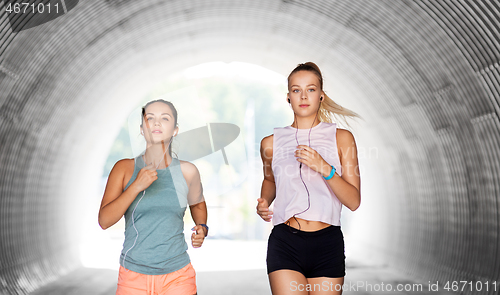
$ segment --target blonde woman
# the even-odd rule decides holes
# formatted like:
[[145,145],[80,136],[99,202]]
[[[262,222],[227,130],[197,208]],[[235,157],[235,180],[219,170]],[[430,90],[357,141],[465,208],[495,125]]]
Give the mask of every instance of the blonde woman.
[[[288,89],[287,100],[294,112],[294,122],[289,126],[274,129],[274,134],[264,138],[261,143],[261,155],[264,166],[264,178],[261,191],[261,196],[258,200],[257,212],[262,219],[268,222],[272,220],[274,226],[268,240],[267,270],[273,295],[294,294],[341,294],[345,273],[344,239],[340,226],[340,216],[342,205],[353,211],[360,206],[360,178],[355,140],[352,134],[347,130],[337,128],[337,124],[331,121],[333,116],[350,117],[360,117],[357,114],[340,106],[332,101],[323,90],[323,81],[321,72],[317,65],[311,62],[298,65],[288,76]],[[274,200],[274,209],[270,212],[269,207]]]

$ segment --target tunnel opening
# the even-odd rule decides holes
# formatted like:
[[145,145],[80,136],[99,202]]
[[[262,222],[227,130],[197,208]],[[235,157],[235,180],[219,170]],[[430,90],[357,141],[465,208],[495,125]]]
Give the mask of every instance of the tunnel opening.
[[241,61],[262,66],[285,75],[296,63],[311,60],[320,65],[332,90],[345,89],[349,99],[340,103],[363,114],[367,123],[358,133],[361,147],[378,147],[377,157],[366,153],[364,187],[376,190],[373,198],[363,198],[359,213],[363,218],[353,220],[350,226],[356,237],[360,255],[379,257],[380,261],[429,280],[493,281],[499,279],[498,257],[499,167],[500,108],[498,74],[499,6],[493,1],[446,2],[432,1],[244,1],[232,4],[222,1],[205,2],[103,1],[96,3],[80,3],[65,15],[30,29],[13,32],[7,15],[2,15],[0,43],[1,232],[1,289],[7,293],[24,294],[80,266],[78,234],[83,231],[81,220],[75,220],[90,195],[98,195],[102,164],[112,143],[107,132],[116,134],[124,114],[128,114],[134,98],[142,96],[163,77],[206,61]]

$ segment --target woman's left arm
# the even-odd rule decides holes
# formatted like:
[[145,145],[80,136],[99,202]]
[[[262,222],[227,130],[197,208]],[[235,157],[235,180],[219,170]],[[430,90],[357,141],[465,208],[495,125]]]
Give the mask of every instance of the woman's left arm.
[[196,231],[192,235],[192,245],[195,249],[202,246],[204,239],[208,233],[206,228],[201,225],[202,224],[206,225],[207,221],[207,209],[205,201],[190,206],[191,215],[196,225],[192,230]]
[[203,195],[203,190],[199,172],[196,166],[191,163],[183,161],[181,168],[188,185],[188,194],[187,196],[192,218],[196,225],[193,228],[194,232],[191,238],[193,247],[196,248],[201,247],[205,238],[208,233],[207,229],[200,224],[206,225],[207,221],[207,207]]
[[[337,129],[337,145],[340,152],[340,158],[342,169],[342,177],[336,171],[334,176],[326,181],[341,203],[347,207],[354,212],[360,205],[361,198],[360,193],[360,176],[357,153],[357,149],[354,137],[350,131],[343,129]],[[303,163],[323,176],[328,177],[333,168],[313,149],[305,145],[299,145],[295,154],[298,161]]]

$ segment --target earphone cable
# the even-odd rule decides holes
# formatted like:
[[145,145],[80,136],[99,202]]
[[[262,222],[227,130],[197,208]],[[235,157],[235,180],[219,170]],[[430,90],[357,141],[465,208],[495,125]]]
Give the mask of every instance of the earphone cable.
[[[146,191],[146,189],[144,189],[143,192],[143,194],[135,206],[133,211],[132,212],[131,216],[133,228],[134,228],[136,232],[136,236],[133,244],[125,253],[124,257],[122,260],[123,267],[125,268],[125,260],[128,253],[135,245],[137,241],[139,233],[138,232],[137,228],[135,227],[135,223],[134,214],[137,207],[144,196]],[[172,141],[173,137],[174,136],[172,136],[166,149],[162,157],[162,158],[156,167],[157,170],[159,166],[165,156],[166,152],[167,152],[170,145]],[[145,160],[145,152],[144,154],[144,164],[143,169],[146,165]]]
[[[298,224],[299,225],[299,229],[297,230],[301,230],[301,226],[300,223],[295,216],[303,213],[309,210],[310,208],[310,194],[306,184],[305,183],[302,176],[301,172],[302,162],[300,162],[299,169],[299,175],[302,182],[306,190],[308,197],[308,205],[306,209],[301,212],[297,213],[296,213],[292,216]],[[310,138],[311,130],[312,132],[312,127],[314,124],[316,120],[318,112],[316,112],[316,115],[310,128],[308,135],[308,139],[309,147],[311,146]],[[296,119],[296,115],[294,111],[294,114],[295,122],[297,126],[295,136],[298,147],[299,144],[297,136],[298,130],[298,123]],[[292,231],[292,233],[297,233],[297,231]],[[289,225],[289,223],[287,220],[287,225]],[[318,110],[319,112],[319,107]]]

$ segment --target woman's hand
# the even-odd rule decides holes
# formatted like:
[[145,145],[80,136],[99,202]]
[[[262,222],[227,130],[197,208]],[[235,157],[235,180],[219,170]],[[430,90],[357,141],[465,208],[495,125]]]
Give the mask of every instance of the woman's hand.
[[323,159],[319,153],[310,147],[306,145],[298,145],[294,155],[297,157],[297,161],[303,163],[313,170],[319,173],[325,177],[329,176],[332,169],[330,165]]
[[201,225],[197,225],[191,229],[195,231],[196,232],[192,233],[191,239],[193,248],[197,248],[201,247],[205,238],[206,234],[206,229]]
[[157,178],[158,180],[157,173],[157,172],[152,163],[151,165],[146,166],[139,171],[137,176],[133,183],[134,183],[135,187],[140,191],[144,190],[150,186]]
[[257,209],[257,213],[263,220],[267,222],[271,221],[273,213],[273,212],[269,210],[269,205],[268,201],[263,198],[259,198],[257,199],[258,203],[256,209]]

